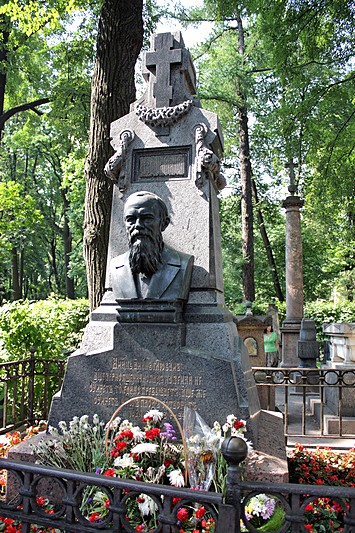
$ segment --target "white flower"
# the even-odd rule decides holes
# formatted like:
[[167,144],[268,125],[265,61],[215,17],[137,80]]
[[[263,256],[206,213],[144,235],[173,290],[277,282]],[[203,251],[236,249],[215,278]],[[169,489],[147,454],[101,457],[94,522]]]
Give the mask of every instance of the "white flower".
[[78,432],[79,426],[77,421],[72,420],[72,421],[69,422],[69,426],[70,430],[72,433],[77,432]]
[[222,431],[225,433],[227,433],[229,431],[230,427],[228,424],[224,424],[222,427]]
[[176,487],[182,487],[186,484],[185,483],[184,477],[180,469],[176,469],[178,470],[174,470],[169,473],[168,476],[170,484]]
[[212,431],[215,433],[220,433],[221,429],[221,426],[219,422],[217,421],[215,421],[213,425]]
[[136,442],[138,442],[142,441],[145,435],[145,434],[141,429],[139,426],[135,426],[131,428],[132,434],[133,432],[133,437]]
[[154,501],[151,497],[144,494],[141,494],[138,499],[139,499],[138,506],[140,511],[143,516],[155,513],[158,509],[158,507]]
[[88,415],[82,415],[80,419],[80,425],[84,425],[88,423],[88,417],[89,419]]
[[118,428],[121,421],[121,419],[120,417],[116,417],[111,423],[106,425],[106,429],[107,429],[109,425],[109,429],[111,430],[114,430]]
[[119,429],[122,431],[127,429],[131,430],[133,426],[133,424],[127,420],[123,420],[121,424]]
[[59,421],[58,426],[63,432],[64,429],[64,432],[67,428],[67,425],[65,421]]
[[99,416],[96,414],[94,414],[93,417],[93,423],[94,425],[98,425],[100,421],[99,420]]
[[226,419],[229,426],[233,426],[234,423],[237,419],[237,417],[233,414],[229,415],[228,415]]
[[134,460],[133,457],[130,456],[130,454],[125,454],[121,457],[117,457],[114,461],[114,466],[122,468],[126,468],[135,466]]
[[156,453],[158,446],[157,444],[149,443],[140,443],[131,449],[131,453],[133,454],[138,453],[136,454],[151,453]]
[[154,423],[160,422],[164,416],[163,413],[158,410],[154,409],[152,409],[145,414],[143,418],[148,418],[152,419]]

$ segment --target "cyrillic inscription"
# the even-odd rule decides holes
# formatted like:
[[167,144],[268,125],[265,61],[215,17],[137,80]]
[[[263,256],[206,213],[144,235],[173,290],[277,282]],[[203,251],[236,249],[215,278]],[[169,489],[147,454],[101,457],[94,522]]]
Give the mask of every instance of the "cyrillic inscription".
[[[172,362],[130,360],[124,360],[113,356],[111,370],[95,369],[89,387],[89,391],[93,396],[94,402],[98,405],[111,406],[113,410],[128,400],[142,396],[152,396],[163,400],[176,414],[182,418],[184,405],[188,405],[197,408],[197,403],[206,397],[206,390],[203,386],[202,376],[185,373],[181,363]],[[141,409],[152,409],[152,404],[143,399],[139,399],[128,406],[126,411],[133,418],[141,416]]]

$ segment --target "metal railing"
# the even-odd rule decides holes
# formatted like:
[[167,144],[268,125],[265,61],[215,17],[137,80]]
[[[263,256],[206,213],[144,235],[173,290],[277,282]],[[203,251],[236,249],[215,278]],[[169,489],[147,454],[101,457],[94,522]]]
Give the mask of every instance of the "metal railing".
[[30,357],[23,360],[0,363],[0,435],[24,424],[33,424],[36,420],[47,419],[51,401],[53,394],[60,389],[65,370],[66,360],[49,360],[36,358],[34,349]]
[[[6,501],[0,501],[0,515],[18,521],[22,524],[22,532],[29,533],[33,525],[68,531],[91,533],[98,531],[110,533],[116,532],[136,533],[137,526],[129,521],[128,512],[132,502],[145,495],[149,496],[155,503],[157,511],[157,523],[153,533],[177,533],[181,531],[178,512],[183,507],[202,505],[206,511],[215,521],[215,533],[238,533],[245,530],[255,533],[257,530],[249,520],[246,508],[252,497],[262,494],[273,498],[283,513],[282,523],[277,528],[278,533],[306,531],[305,526],[313,520],[307,514],[310,505],[320,499],[326,499],[330,506],[338,506],[338,520],[342,523],[344,533],[353,533],[355,525],[355,488],[263,482],[245,482],[240,480],[239,464],[244,458],[229,460],[225,502],[222,494],[158,485],[131,480],[77,472],[4,459],[0,460],[0,469],[6,469],[11,479],[11,487]],[[109,502],[106,515],[101,520],[92,522],[82,506],[88,487],[104,494]],[[53,505],[52,515],[42,508],[37,499],[41,496],[50,499]],[[45,486],[50,495],[42,493]],[[315,514],[314,520],[318,520]]]
[[355,439],[355,420],[350,420],[354,415],[353,400],[355,381],[355,369],[299,368],[287,368],[253,367],[253,373],[258,389],[267,389],[267,403],[266,408],[276,409],[282,411],[284,418],[284,431],[286,439],[291,437],[296,438],[311,437],[319,439]]

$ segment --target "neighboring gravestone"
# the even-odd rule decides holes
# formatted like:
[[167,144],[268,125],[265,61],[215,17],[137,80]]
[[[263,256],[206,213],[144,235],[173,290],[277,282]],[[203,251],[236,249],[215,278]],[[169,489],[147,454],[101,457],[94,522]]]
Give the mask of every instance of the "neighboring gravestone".
[[[50,425],[57,425],[61,419],[69,420],[76,415],[96,413],[106,421],[120,405],[133,398],[138,398],[127,406],[123,416],[140,417],[153,403],[141,396],[151,396],[165,402],[182,420],[184,405],[196,408],[209,425],[218,420],[223,423],[226,416],[232,413],[245,419],[256,443],[259,422],[262,415],[247,352],[237,332],[232,315],[224,306],[220,229],[217,194],[225,182],[220,170],[223,141],[217,115],[201,109],[195,95],[195,73],[189,52],[185,47],[180,33],[153,35],[152,50],[145,55],[143,73],[148,85],[146,94],[131,107],[131,112],[111,125],[112,145],[116,151],[106,166],[106,173],[115,183],[112,208],[107,276],[107,290],[100,306],[93,313],[79,350],[69,357],[66,375],[62,389],[53,400],[49,420]],[[177,309],[172,309],[172,303],[156,298],[119,298],[116,302],[115,274],[116,258],[125,256],[128,249],[126,230],[123,220],[125,202],[129,196],[140,191],[146,191],[161,198],[172,221],[163,232],[164,245],[194,258],[188,301],[177,300]]]
[[319,357],[319,344],[316,339],[316,328],[315,321],[311,319],[303,318],[301,324],[300,337],[298,341],[298,352],[299,366],[302,368],[316,368]]

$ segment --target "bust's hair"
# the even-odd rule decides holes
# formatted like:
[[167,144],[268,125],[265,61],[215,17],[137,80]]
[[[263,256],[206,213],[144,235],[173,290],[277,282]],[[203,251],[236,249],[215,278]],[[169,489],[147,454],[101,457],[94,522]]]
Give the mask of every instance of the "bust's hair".
[[170,218],[167,207],[164,201],[157,195],[153,193],[146,191],[139,191],[130,195],[127,199],[125,203],[125,209],[129,204],[134,203],[134,200],[146,197],[148,201],[149,200],[155,200],[159,206],[161,222],[162,226],[162,232],[166,229],[170,222]]

